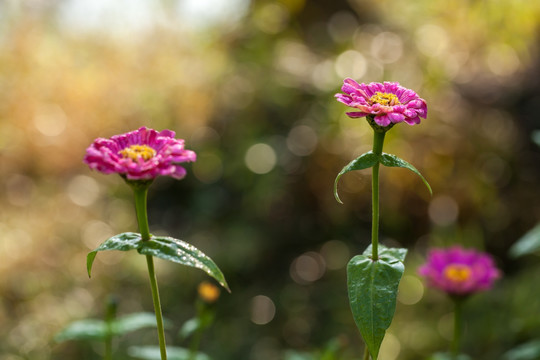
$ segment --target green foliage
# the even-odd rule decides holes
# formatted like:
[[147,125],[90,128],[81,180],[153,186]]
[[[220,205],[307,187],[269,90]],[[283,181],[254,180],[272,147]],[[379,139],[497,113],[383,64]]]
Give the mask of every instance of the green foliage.
[[404,271],[404,266],[403,262],[407,252],[407,249],[390,249],[380,245],[378,261],[371,260],[371,245],[361,255],[357,255],[350,260],[347,269],[347,279],[350,304],[354,319],[359,329],[373,359],[377,359],[380,347],[386,332],[392,321],[395,310],[399,283]]
[[535,340],[530,342],[523,344],[509,351],[503,355],[503,360],[535,360],[540,358],[540,340]]
[[431,187],[427,181],[415,167],[404,160],[395,155],[383,153],[380,157],[375,154],[371,151],[369,151],[359,156],[359,157],[352,161],[341,170],[337,176],[334,183],[334,196],[339,203],[343,203],[342,202],[338,194],[337,187],[340,177],[349,171],[360,170],[372,167],[380,162],[383,165],[387,167],[399,167],[407,169],[418,175],[422,180],[432,195],[432,191]]
[[345,344],[344,344],[343,340],[338,337],[332,339],[327,343],[323,349],[319,349],[315,351],[311,352],[301,352],[292,350],[288,350],[284,352],[284,360],[336,360],[341,359],[340,355],[342,351]]
[[468,355],[462,354],[455,356],[449,353],[437,353],[433,355],[427,360],[472,360]]
[[[210,357],[203,353],[198,352],[192,356],[190,351],[184,348],[168,346],[167,349],[167,356],[168,360],[210,360]],[[133,357],[138,359],[149,360],[161,360],[160,349],[156,346],[136,346],[128,348],[128,354]]]
[[193,318],[188,320],[187,320],[182,326],[178,334],[180,338],[185,339],[192,335],[193,334],[198,330],[201,328],[201,323],[199,319],[197,318]]
[[97,319],[87,319],[73,322],[55,336],[55,341],[60,342],[71,340],[103,340],[115,336],[119,336],[144,328],[156,328],[156,319],[154,314],[148,313],[134,313],[112,320],[109,322]]
[[395,155],[383,153],[380,158],[381,164],[387,167],[399,167],[409,169],[420,177],[428,189],[431,195],[432,193],[432,189],[427,181],[415,167],[407,162],[400,158]]
[[108,239],[97,248],[88,254],[87,259],[87,265],[88,275],[90,276],[93,263],[96,256],[99,251],[113,250],[126,251],[136,249],[140,254],[149,255],[166,260],[188,266],[200,269],[204,271],[219,282],[223,287],[230,291],[223,274],[213,260],[195,247],[181,240],[170,237],[160,237],[152,236],[149,240],[143,241],[140,234],[129,232],[116,235]]
[[529,231],[522,237],[511,247],[509,251],[511,256],[515,258],[525,255],[533,253],[540,249],[540,223],[533,228]]
[[334,195],[336,199],[339,203],[342,203],[341,199],[340,199],[337,191],[337,187],[340,177],[344,174],[350,171],[366,169],[372,167],[379,162],[378,156],[371,151],[368,151],[357,158],[344,167],[337,176],[334,183]]

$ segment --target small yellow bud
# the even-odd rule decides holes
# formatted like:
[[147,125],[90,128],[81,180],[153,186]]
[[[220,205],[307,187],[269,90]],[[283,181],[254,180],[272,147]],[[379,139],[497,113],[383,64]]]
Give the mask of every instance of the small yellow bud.
[[200,298],[204,301],[208,303],[212,303],[216,301],[219,297],[220,295],[220,291],[218,287],[211,283],[206,281],[201,283],[200,283],[198,287],[198,294]]

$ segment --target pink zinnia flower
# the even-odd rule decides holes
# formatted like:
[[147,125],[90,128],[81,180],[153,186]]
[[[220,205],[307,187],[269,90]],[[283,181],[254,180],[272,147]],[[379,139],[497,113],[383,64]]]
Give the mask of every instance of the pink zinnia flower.
[[491,257],[485,253],[472,250],[467,250],[455,245],[454,247],[446,249],[433,249],[429,252],[427,262],[419,268],[419,274],[427,279],[429,285],[437,288],[451,295],[460,296],[465,296],[480,291],[489,289],[495,280],[500,277],[500,272],[495,266]]
[[160,132],[144,127],[124,134],[112,136],[110,139],[98,138],[87,148],[84,162],[91,168],[106,174],[117,173],[129,180],[151,180],[159,176],[170,176],[177,179],[182,179],[187,171],[179,163],[196,161],[196,155],[193,151],[184,149],[184,139],[174,139],[175,132],[170,130],[164,130]]
[[341,90],[346,94],[339,93],[335,95],[338,100],[346,105],[360,110],[359,112],[347,112],[348,117],[357,118],[368,116],[372,118],[377,125],[384,127],[405,121],[410,125],[414,125],[420,123],[420,118],[426,118],[427,114],[427,106],[425,100],[419,97],[413,90],[407,89],[401,86],[396,82],[373,83],[367,84],[359,84],[348,77],[344,82]]

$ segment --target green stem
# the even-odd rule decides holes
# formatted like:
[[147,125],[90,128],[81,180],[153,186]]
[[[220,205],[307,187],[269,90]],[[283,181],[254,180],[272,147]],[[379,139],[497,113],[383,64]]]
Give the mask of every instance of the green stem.
[[195,360],[198,349],[199,348],[202,335],[202,329],[197,329],[194,334],[192,340],[190,344],[190,351],[189,360]]
[[[373,261],[378,261],[378,250],[379,216],[379,170],[380,164],[378,161],[372,168],[372,234],[371,238],[372,246],[372,257]],[[373,149],[373,153],[379,156],[382,154],[385,132],[374,131]]]
[[107,301],[105,318],[105,322],[107,327],[107,335],[104,341],[105,343],[105,351],[104,360],[112,360],[112,348],[113,332],[112,325],[115,319],[116,315],[117,307],[117,303],[114,297],[110,297]]
[[104,360],[112,360],[112,336],[107,336],[105,340],[105,351]]
[[[146,258],[154,308],[156,317],[161,359],[166,360],[167,356],[163,320],[157,281],[154,266],[153,257],[150,255],[146,255]],[[147,214],[147,196],[148,186],[132,186],[134,193],[137,218],[142,241],[147,241],[151,239],[149,228]]]
[[161,358],[162,360],[166,360],[167,358],[165,339],[163,320],[159,295],[157,281],[154,269],[154,264],[152,255],[146,255],[148,270],[152,292],[152,296],[153,300],[155,313],[156,317],[158,334],[160,350]]
[[149,228],[147,216],[147,197],[148,187],[137,187],[133,186],[134,195],[135,199],[135,204],[136,214],[140,233],[143,241],[150,240],[150,235]]
[[457,359],[460,353],[461,338],[462,332],[462,305],[463,301],[460,299],[454,299],[455,308],[454,311],[454,336],[452,344],[452,358],[455,360]]

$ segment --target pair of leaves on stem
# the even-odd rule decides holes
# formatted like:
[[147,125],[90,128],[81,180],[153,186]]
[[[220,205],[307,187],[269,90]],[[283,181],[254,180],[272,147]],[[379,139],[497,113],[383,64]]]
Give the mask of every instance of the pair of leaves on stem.
[[415,167],[404,160],[395,155],[383,153],[380,156],[370,151],[361,155],[356,159],[352,161],[342,169],[335,179],[334,188],[334,196],[339,203],[342,203],[337,191],[337,187],[340,177],[349,171],[360,170],[370,168],[379,163],[388,167],[399,167],[409,169],[420,177],[432,195],[432,189],[427,181]]
[[170,237],[163,237],[153,236],[148,240],[142,240],[141,234],[130,232],[126,232],[114,236],[108,239],[97,248],[87,255],[87,265],[88,275],[90,276],[93,263],[98,252],[109,250],[117,250],[122,251],[137,250],[139,254],[152,256],[202,270],[219,282],[225,289],[230,290],[223,274],[213,260],[198,249],[192,245],[181,240]]
[[408,249],[396,248],[389,248],[379,245],[379,257],[375,262],[372,258],[372,249],[371,244],[363,253],[352,258],[348,264],[347,271],[347,279],[349,300],[354,319],[359,330],[373,359],[377,359],[380,347],[386,332],[392,321],[394,315],[399,284],[404,271],[404,260]]

